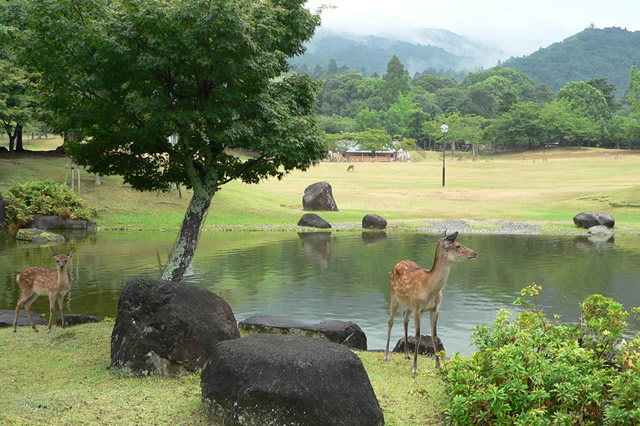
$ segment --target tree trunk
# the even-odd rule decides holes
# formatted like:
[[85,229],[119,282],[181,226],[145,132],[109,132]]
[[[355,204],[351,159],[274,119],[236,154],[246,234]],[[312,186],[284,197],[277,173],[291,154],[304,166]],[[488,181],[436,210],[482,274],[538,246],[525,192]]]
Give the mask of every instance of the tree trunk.
[[200,230],[209,208],[216,189],[206,189],[201,186],[194,186],[194,190],[193,195],[186,212],[178,237],[170,254],[162,274],[161,278],[165,280],[176,281],[180,281],[191,262],[199,239]]
[[94,184],[96,185],[100,185],[102,184],[101,175],[99,173],[95,173],[94,178]]
[[16,152],[24,152],[22,137],[22,125],[17,123],[16,128]]

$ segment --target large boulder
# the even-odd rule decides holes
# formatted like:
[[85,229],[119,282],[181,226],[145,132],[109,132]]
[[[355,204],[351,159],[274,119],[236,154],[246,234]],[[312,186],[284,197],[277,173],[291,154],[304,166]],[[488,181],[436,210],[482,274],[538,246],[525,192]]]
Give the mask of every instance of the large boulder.
[[294,329],[314,335],[319,335],[335,343],[344,345],[351,348],[361,350],[367,350],[367,339],[365,334],[359,326],[355,323],[336,320],[330,320],[313,323],[309,323],[277,316],[261,315],[258,315],[247,318],[239,323],[239,328],[249,331],[256,331],[262,333],[276,332],[281,333],[291,333]]
[[332,193],[332,186],[327,182],[323,181],[312,184],[305,189],[303,197],[303,210],[310,211],[338,211],[338,209]]
[[312,213],[305,213],[301,218],[297,224],[299,226],[327,229],[331,228],[331,225],[325,220],[316,214]]
[[66,219],[64,220],[58,216],[50,215],[39,215],[34,217],[30,227],[47,230],[50,229],[80,229],[91,230],[96,228],[96,222],[85,220]]
[[[433,349],[433,341],[431,336],[421,335],[418,350],[419,354],[431,355],[435,355]],[[405,353],[405,343],[404,338],[401,338],[391,352],[396,352]],[[415,336],[408,336],[408,341],[409,351],[410,355],[415,353]],[[444,351],[444,347],[440,339],[438,337],[437,344],[437,352]]]
[[[0,328],[13,327],[13,323],[15,315],[15,310],[0,310]],[[26,312],[23,308],[20,309],[17,326],[31,326],[28,319]],[[32,312],[32,316],[36,325],[47,325],[47,322],[44,321],[40,315],[33,311]]]
[[615,226],[615,222],[614,218],[610,215],[606,213],[598,213],[594,214],[590,212],[586,211],[574,216],[573,221],[576,226],[581,227],[588,229],[595,226],[601,225],[606,226],[610,228]]
[[613,228],[615,225],[615,219],[609,214],[600,212],[595,214],[596,217],[601,225],[609,228]]
[[168,281],[140,278],[128,282],[119,299],[117,317],[111,340],[111,368],[123,374],[136,376],[157,375],[173,377],[197,371],[216,353],[216,344],[223,340],[240,338],[234,315],[229,306],[225,301],[210,291],[185,284]]
[[22,228],[17,231],[16,238],[18,240],[25,241],[29,241],[38,244],[57,243],[61,243],[65,241],[65,238],[61,235],[49,232],[48,231],[36,228]]
[[[95,316],[82,314],[65,314],[65,322],[67,326],[81,325],[84,324],[95,323],[99,322]],[[62,324],[62,319],[60,315],[56,319],[56,324],[61,327]]]
[[384,425],[384,417],[366,372],[359,358],[349,349],[326,340],[292,335],[255,334],[245,338],[221,342],[218,346],[214,358],[202,369],[201,380],[202,398],[213,418],[220,424],[264,425],[271,424],[304,425]]
[[387,221],[383,218],[377,215],[373,214],[368,214],[363,217],[362,223],[362,227],[368,229],[374,229],[381,230],[387,228]]

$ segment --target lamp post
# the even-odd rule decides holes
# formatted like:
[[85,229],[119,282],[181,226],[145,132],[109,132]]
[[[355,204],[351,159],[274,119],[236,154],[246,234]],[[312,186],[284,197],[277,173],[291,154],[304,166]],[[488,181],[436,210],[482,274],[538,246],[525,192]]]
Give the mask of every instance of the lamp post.
[[445,153],[446,155],[445,146],[445,135],[449,128],[446,124],[443,124],[440,128],[443,134],[442,149],[443,158],[442,173],[442,185],[444,188],[445,184]]

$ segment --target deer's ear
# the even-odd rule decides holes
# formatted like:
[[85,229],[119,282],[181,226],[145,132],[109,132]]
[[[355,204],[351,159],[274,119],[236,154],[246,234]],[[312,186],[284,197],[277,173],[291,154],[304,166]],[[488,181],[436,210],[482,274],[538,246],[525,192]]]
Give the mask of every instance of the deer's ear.
[[71,258],[73,254],[73,250],[72,252],[71,250],[67,256],[69,258]]
[[445,229],[442,233],[439,238],[445,238],[446,236],[446,234],[447,230]]
[[458,234],[457,230],[456,232],[446,237],[446,241],[449,243],[453,243],[456,239]]
[[52,250],[52,253],[53,257],[56,257],[57,255],[55,251],[56,250]]

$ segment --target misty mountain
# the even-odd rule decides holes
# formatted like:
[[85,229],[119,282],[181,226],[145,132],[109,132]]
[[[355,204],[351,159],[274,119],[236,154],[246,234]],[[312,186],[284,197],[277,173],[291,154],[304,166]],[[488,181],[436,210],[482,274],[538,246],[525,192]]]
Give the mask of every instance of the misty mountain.
[[617,88],[616,96],[620,97],[628,87],[631,65],[640,65],[640,31],[631,32],[620,28],[609,28],[599,29],[591,27],[562,41],[541,49],[527,56],[516,58],[511,58],[504,62],[503,66],[517,68],[528,74],[537,83],[544,83],[555,92],[567,83],[573,81],[584,81],[600,77],[607,77],[610,83],[616,84]]
[[425,29],[404,33],[386,34],[382,36],[361,36],[335,32],[319,29],[314,37],[307,45],[307,51],[303,55],[293,58],[290,62],[296,67],[305,66],[310,72],[318,65],[325,68],[331,59],[335,59],[339,67],[346,66],[352,71],[359,71],[370,76],[374,71],[381,75],[386,72],[386,65],[394,54],[399,58],[411,75],[429,68],[437,70],[474,70],[494,66],[502,53],[446,30],[432,29]]

